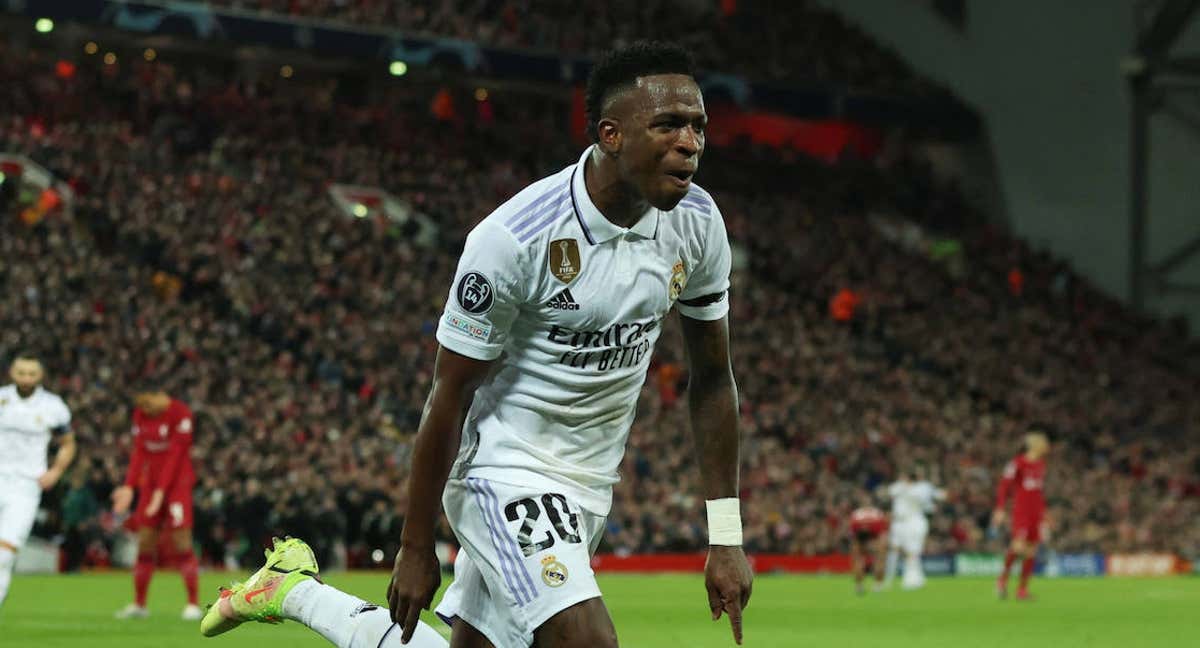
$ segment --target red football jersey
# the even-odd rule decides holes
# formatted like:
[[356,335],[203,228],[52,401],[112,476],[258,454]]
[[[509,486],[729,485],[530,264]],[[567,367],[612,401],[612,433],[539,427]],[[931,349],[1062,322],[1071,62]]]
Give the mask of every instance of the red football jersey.
[[1011,493],[1013,500],[1013,518],[1040,517],[1045,509],[1043,486],[1046,468],[1045,458],[1033,462],[1022,455],[1018,455],[1006,465],[997,492],[996,509],[1004,509]]
[[850,518],[850,530],[855,533],[864,532],[876,534],[880,534],[887,530],[888,523],[886,514],[878,508],[872,507],[861,507],[852,512]]
[[133,450],[125,485],[142,488],[169,490],[174,484],[194,482],[194,474],[190,456],[193,423],[191,410],[181,401],[172,398],[169,406],[157,416],[152,417],[136,407],[133,413]]

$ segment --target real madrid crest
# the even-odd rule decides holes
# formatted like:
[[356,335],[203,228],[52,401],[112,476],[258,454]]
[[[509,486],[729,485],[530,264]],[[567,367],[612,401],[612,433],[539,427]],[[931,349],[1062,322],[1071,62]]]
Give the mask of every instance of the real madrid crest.
[[541,576],[544,583],[550,587],[558,587],[564,584],[568,577],[568,571],[565,565],[558,561],[555,556],[550,555],[542,559],[543,568]]
[[573,239],[559,239],[549,242],[549,270],[556,278],[565,283],[570,283],[581,271],[580,253],[577,241]]
[[669,284],[669,298],[671,302],[675,302],[686,287],[687,281],[687,274],[682,261],[679,261],[674,264]]

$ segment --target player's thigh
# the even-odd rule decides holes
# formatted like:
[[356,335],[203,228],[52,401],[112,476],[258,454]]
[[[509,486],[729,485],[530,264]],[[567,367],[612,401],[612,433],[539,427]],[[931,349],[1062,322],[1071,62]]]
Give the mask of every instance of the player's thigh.
[[192,529],[189,527],[173,529],[169,532],[169,537],[172,549],[177,553],[184,554],[193,548],[193,540]]
[[601,598],[594,598],[576,604],[556,614],[540,626],[535,632],[534,648],[616,648],[618,645],[616,633],[611,617]]
[[138,527],[137,534],[137,540],[138,552],[144,554],[155,554],[158,548],[160,532],[156,526],[146,525]]
[[40,500],[40,491],[35,482],[8,484],[5,488],[10,490],[4,493],[0,502],[0,541],[11,547],[14,551],[24,545],[32,529],[36,516]]
[[461,619],[456,620],[452,629],[450,643],[450,648],[495,648],[494,644],[491,643],[484,634],[477,629]]
[[449,481],[443,499],[446,515],[463,548],[455,565],[455,578],[436,610],[440,617],[467,622],[497,646],[530,646],[536,630],[552,617],[578,603],[601,596],[590,564],[592,539],[603,531],[603,517],[588,514],[562,493],[547,493],[535,487],[498,483],[478,478]]

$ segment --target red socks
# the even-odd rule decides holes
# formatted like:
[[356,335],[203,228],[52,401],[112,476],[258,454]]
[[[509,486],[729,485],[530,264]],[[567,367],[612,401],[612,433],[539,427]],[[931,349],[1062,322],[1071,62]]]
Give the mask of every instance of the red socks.
[[1011,550],[1006,553],[1005,557],[1003,569],[1001,576],[1001,580],[1007,580],[1009,576],[1012,566],[1016,559],[1015,553]]
[[198,605],[198,560],[193,550],[190,550],[178,558],[178,566],[186,588],[188,601],[189,605]]
[[1023,561],[1019,585],[1019,591],[1022,591],[1026,589],[1030,578],[1034,570],[1034,560],[1031,556]]
[[149,554],[139,553],[133,570],[135,594],[135,603],[141,607],[145,607],[146,603],[148,589],[155,566],[155,558],[153,554]]

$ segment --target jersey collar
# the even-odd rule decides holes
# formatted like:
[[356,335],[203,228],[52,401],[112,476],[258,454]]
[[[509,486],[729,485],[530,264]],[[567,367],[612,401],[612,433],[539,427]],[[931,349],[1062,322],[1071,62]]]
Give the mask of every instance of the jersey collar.
[[648,239],[655,238],[658,227],[659,210],[652,207],[630,228],[623,228],[609,221],[596,207],[588,194],[584,177],[585,165],[595,145],[591,145],[585,150],[572,174],[571,185],[571,195],[576,217],[588,242],[594,245],[599,244],[629,233]]

